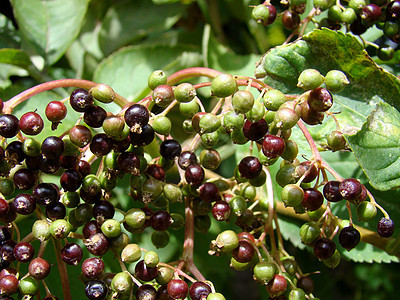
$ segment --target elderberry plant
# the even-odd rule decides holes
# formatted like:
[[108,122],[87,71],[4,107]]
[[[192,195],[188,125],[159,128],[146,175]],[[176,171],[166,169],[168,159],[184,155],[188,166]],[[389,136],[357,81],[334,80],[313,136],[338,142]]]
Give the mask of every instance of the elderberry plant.
[[347,260],[361,262],[399,262],[400,242],[396,226],[399,214],[397,202],[400,177],[398,169],[400,132],[398,61],[397,44],[399,35],[400,1],[392,1],[249,1],[125,1],[117,2],[80,0],[57,1],[13,0],[0,19],[2,29],[0,111],[0,283],[1,299],[177,299],[210,300],[235,299],[228,285],[227,269],[245,273],[252,277],[242,284],[248,292],[242,298],[297,299],[328,299],[318,278],[333,278],[331,269],[340,268]]

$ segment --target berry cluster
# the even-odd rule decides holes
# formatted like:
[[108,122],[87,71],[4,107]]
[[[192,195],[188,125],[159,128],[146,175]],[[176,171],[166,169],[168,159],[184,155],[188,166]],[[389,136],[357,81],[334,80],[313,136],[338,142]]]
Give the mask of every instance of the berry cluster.
[[[159,70],[152,73],[147,81],[152,93],[138,103],[126,103],[119,114],[106,112],[106,105],[119,97],[108,85],[95,84],[90,89],[76,88],[66,100],[50,102],[44,111],[54,131],[68,114],[66,103],[81,116],[74,126],[61,136],[47,136],[42,142],[34,137],[46,128],[39,112],[26,112],[19,119],[12,114],[13,102],[6,102],[0,120],[0,134],[3,138],[0,150],[0,221],[5,224],[0,227],[0,290],[6,299],[17,293],[28,300],[39,293],[39,281],[43,284],[47,294],[45,299],[55,298],[45,281],[55,262],[44,259],[43,254],[49,240],[53,240],[64,290],[68,285],[65,264],[81,269],[87,299],[123,299],[134,294],[137,299],[197,299],[218,300],[225,299],[197,268],[194,261],[194,232],[207,233],[214,219],[219,222],[235,224],[240,231],[227,230],[220,233],[210,246],[210,255],[232,254],[231,266],[237,270],[253,269],[254,280],[265,286],[271,298],[279,297],[287,291],[289,299],[304,299],[311,296],[314,289],[313,280],[301,271],[294,258],[285,251],[280,232],[269,167],[282,158],[275,180],[282,188],[280,201],[300,214],[308,212],[311,221],[301,226],[300,235],[303,242],[313,247],[315,256],[331,267],[338,265],[340,256],[332,239],[339,231],[339,245],[348,250],[356,247],[361,237],[349,214],[349,221],[345,226],[331,212],[329,203],[343,201],[356,205],[359,219],[365,222],[375,217],[378,207],[385,215],[378,223],[377,232],[382,237],[390,237],[394,230],[393,222],[363,185],[354,178],[342,179],[323,162],[304,124],[319,125],[326,116],[336,117],[329,111],[333,104],[333,93],[340,91],[349,83],[344,73],[333,69],[324,76],[310,68],[300,74],[298,86],[306,91],[298,96],[288,96],[254,79],[214,73],[212,81],[195,85],[188,83],[169,85],[165,73]],[[186,229],[182,257],[175,263],[161,262],[157,252],[144,249],[132,241],[134,236],[150,230],[152,243],[158,249],[166,247],[170,240],[170,231],[182,228]],[[230,179],[217,174],[222,158],[216,147],[221,140],[225,144],[230,139],[233,144],[250,144],[249,153],[238,162]],[[305,135],[313,152],[313,158],[301,162],[297,159],[299,152],[296,142],[290,139],[292,128],[297,125]],[[173,109],[178,109],[185,118],[182,125],[190,137],[188,144],[175,140],[172,122],[167,115]],[[124,212],[113,192],[124,178],[128,179],[132,205]],[[338,128],[327,136],[327,147],[333,151],[346,150],[346,142]],[[21,239],[16,220],[19,215],[36,216],[31,233]],[[219,100],[208,113],[197,95],[197,88],[210,87],[211,95]],[[108,274],[102,257],[109,252],[113,253],[121,272]],[[46,173],[60,176],[57,183],[46,181]],[[21,264],[28,264],[28,273],[21,274]],[[157,145],[156,154],[148,149],[150,144]],[[259,95],[256,100],[250,88],[255,88]],[[264,11],[265,23],[272,22]],[[328,181],[327,172],[337,179]],[[33,245],[37,241],[41,247],[37,250]],[[90,257],[83,259],[86,250]],[[200,69],[206,74],[212,70]]]
[[[386,61],[390,60],[394,57],[395,51],[394,49],[399,42],[400,1],[396,0],[392,1],[388,0],[373,0],[369,1],[363,0],[338,1],[328,0],[313,0],[312,8],[308,15],[303,18],[301,17],[307,10],[307,1],[303,0],[293,0],[289,1],[283,0],[278,4],[272,5],[270,0],[253,7],[252,16],[255,21],[266,26],[272,24],[275,20],[277,16],[281,16],[281,22],[285,28],[296,33],[302,33],[309,22],[313,22],[317,28],[328,28],[334,30],[340,30],[343,28],[348,32],[358,35],[365,33],[370,27],[375,27],[382,31],[386,39],[378,45],[372,44],[376,49],[376,53],[379,59]],[[325,11],[324,17],[321,17],[317,20],[312,17],[318,16]]]

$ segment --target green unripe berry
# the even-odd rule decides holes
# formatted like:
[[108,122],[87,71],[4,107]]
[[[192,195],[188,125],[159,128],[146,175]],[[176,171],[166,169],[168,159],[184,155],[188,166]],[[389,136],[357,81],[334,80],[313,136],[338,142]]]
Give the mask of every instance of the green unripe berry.
[[290,291],[288,299],[291,300],[306,300],[306,296],[304,291],[302,289],[298,288],[297,288]]
[[322,261],[324,264],[326,266],[332,269],[336,268],[339,265],[340,261],[340,254],[337,249],[336,249],[333,255],[329,258]]
[[310,220],[314,221],[318,221],[322,216],[326,209],[326,207],[322,206],[321,207],[314,211],[309,211],[307,212],[310,219]]
[[84,177],[82,181],[82,186],[81,188],[88,192],[95,194],[101,192],[101,183],[97,176],[93,174],[90,174]]
[[153,244],[157,249],[166,247],[168,244],[170,239],[170,235],[168,231],[153,231],[153,232],[151,236],[151,240]]
[[301,241],[305,244],[310,244],[316,240],[320,235],[321,231],[319,225],[313,222],[306,222],[308,223],[303,224],[300,229],[300,233]]
[[146,216],[143,210],[136,208],[135,208],[128,210],[128,212],[126,214],[124,219],[128,226],[134,229],[139,229],[143,227],[145,223],[146,219]]
[[125,122],[123,118],[119,116],[108,116],[103,122],[102,128],[107,135],[112,138],[117,138],[124,134],[123,133],[125,126]]
[[123,262],[128,263],[132,263],[138,261],[141,257],[142,253],[140,247],[136,244],[129,244],[125,246],[121,253],[121,258]]
[[157,86],[161,85],[165,85],[167,82],[167,76],[165,72],[161,70],[156,70],[151,73],[148,79],[148,85],[151,90],[154,90]]
[[197,94],[196,90],[192,84],[188,83],[182,83],[178,85],[174,90],[175,99],[179,102],[188,102],[192,101]]
[[117,179],[114,177],[110,176],[110,173],[106,171],[104,171],[100,173],[98,178],[101,184],[101,188],[106,191],[110,192],[116,187],[117,183]]
[[286,166],[282,166],[278,171],[276,175],[276,180],[278,184],[282,187],[283,187],[289,184],[293,184],[297,182],[298,179],[295,170],[295,166],[291,165],[284,165]]
[[285,94],[280,91],[276,89],[273,89],[266,92],[263,97],[264,105],[268,110],[273,111],[277,111],[281,105],[287,101]]
[[108,219],[104,221],[105,222],[101,225],[101,229],[103,233],[106,237],[113,238],[117,237],[121,232],[121,225],[119,221],[112,219]]
[[182,201],[182,193],[181,189],[177,186],[172,184],[165,184],[163,187],[163,193],[165,197],[169,202],[173,203]]
[[200,119],[199,124],[200,134],[209,133],[218,130],[221,125],[220,119],[215,115],[210,113],[205,113],[207,114],[202,115]]
[[31,138],[27,138],[23,141],[22,146],[22,151],[28,156],[33,157],[37,156],[41,154],[41,143],[36,140],[37,139]]
[[169,228],[170,228],[174,230],[178,230],[184,227],[185,221],[182,215],[177,213],[172,213],[170,214],[172,221],[172,222]]
[[296,142],[292,140],[286,140],[285,143],[285,148],[284,152],[281,156],[284,160],[291,161],[292,161],[297,157],[298,153],[298,146]]
[[78,206],[75,210],[75,216],[77,220],[78,221],[84,223],[90,220],[93,216],[93,212],[92,207],[90,204],[86,203],[83,203],[79,205]]
[[230,266],[231,267],[237,271],[244,271],[250,268],[251,264],[251,261],[249,262],[242,263],[237,261],[237,260],[232,257],[231,259]]
[[264,5],[260,4],[260,5],[255,6],[252,11],[252,17],[256,22],[264,25],[268,25],[268,21],[270,13],[269,14],[269,9]]
[[78,192],[65,192],[61,197],[61,202],[68,208],[74,208],[78,206],[80,202],[80,197]]
[[386,61],[390,60],[394,57],[395,51],[393,48],[388,45],[384,45],[380,46],[377,52],[377,54],[378,58],[384,61]]
[[298,115],[293,109],[284,107],[277,110],[275,114],[274,121],[277,128],[285,130],[289,129],[296,125],[299,119]]
[[167,285],[173,278],[174,272],[170,268],[164,267],[159,267],[156,279],[156,282],[161,285]]
[[359,221],[369,221],[376,217],[377,211],[376,206],[370,202],[369,201],[365,201],[361,203],[360,203],[357,208],[357,214]]
[[159,262],[159,258],[158,254],[154,251],[150,251],[146,252],[143,259],[146,266],[151,267],[156,267]]
[[12,179],[8,178],[0,178],[0,193],[5,197],[11,196],[14,192],[15,191],[15,187]]
[[239,243],[239,240],[236,233],[234,231],[230,230],[225,230],[218,235],[216,239],[216,244],[219,249],[223,252],[229,252],[238,247]]
[[133,284],[133,282],[131,276],[126,272],[121,272],[116,274],[113,278],[111,282],[111,288],[112,290],[121,294],[127,294],[131,291]]
[[328,9],[335,4],[335,0],[314,0],[314,6],[315,8],[319,8],[322,11],[324,11]]
[[200,162],[203,167],[210,170],[214,170],[218,168],[221,162],[221,157],[219,153],[214,149],[203,149],[200,154],[199,159],[200,157]]
[[211,293],[207,296],[206,300],[226,300],[226,298],[220,293]]
[[333,5],[335,6],[330,7],[328,11],[328,19],[333,22],[339,22],[341,21],[341,17],[342,11],[341,7],[337,5]]
[[242,129],[235,129],[237,130],[233,130],[230,134],[231,139],[234,144],[243,145],[247,143],[248,141],[246,137],[245,137]]
[[230,96],[237,90],[237,84],[235,79],[232,75],[228,74],[220,74],[213,79],[211,83],[211,95],[216,97],[223,98]]
[[62,140],[64,144],[64,150],[62,154],[65,156],[71,156],[75,155],[79,153],[79,148],[73,143],[72,142],[68,136],[64,136]]
[[56,239],[63,239],[67,237],[71,230],[71,226],[66,220],[62,219],[57,219],[50,224],[50,232],[52,236]]
[[231,211],[237,215],[235,216],[241,216],[247,208],[247,204],[245,200],[242,196],[238,195],[235,195],[229,202],[229,204],[231,208]]
[[110,247],[112,251],[116,253],[120,253],[130,242],[130,238],[129,237],[126,233],[122,232],[116,237],[111,239],[110,240]]
[[346,76],[342,71],[336,70],[331,70],[326,74],[325,79],[325,84],[327,89],[332,92],[339,92],[341,91],[350,83]]
[[283,203],[287,206],[294,207],[300,204],[303,200],[304,196],[304,192],[302,188],[294,184],[289,184],[284,187],[281,192],[281,199]]
[[218,131],[214,131],[214,132],[202,134],[201,136],[201,140],[203,143],[207,148],[215,146],[218,143],[219,139],[219,135]]
[[356,14],[359,14],[364,6],[367,4],[365,0],[350,0],[348,4],[349,7],[354,10]]
[[286,273],[290,275],[290,276],[294,276],[297,272],[298,270],[298,266],[295,260],[294,260],[290,258],[285,258],[280,260],[282,260],[282,263],[286,271]]
[[32,227],[32,232],[35,238],[42,242],[49,239],[51,236],[50,225],[47,221],[43,220],[36,220]]
[[264,170],[261,170],[261,171],[256,177],[249,180],[249,182],[252,186],[256,187],[260,187],[264,185],[266,181],[266,174]]
[[254,104],[254,97],[249,91],[243,90],[239,90],[233,95],[232,100],[232,106],[235,112],[244,114],[250,111],[252,108]]
[[276,272],[276,268],[274,264],[266,261],[261,261],[254,266],[253,271],[253,278],[260,283],[264,285],[268,283],[274,276]]
[[348,24],[352,24],[355,20],[357,17],[357,15],[354,9],[349,7],[349,8],[344,9],[342,13],[341,14],[341,21],[344,23]]
[[337,151],[345,149],[346,145],[346,140],[344,139],[343,134],[339,131],[332,131],[327,137],[327,143],[331,150],[333,151]]
[[39,286],[37,280],[30,276],[24,278],[19,281],[19,287],[18,285],[19,290],[22,295],[30,295],[32,296],[36,294],[38,290]]
[[237,129],[242,129],[244,124],[244,115],[242,114],[237,114],[233,111],[230,111],[224,115],[222,121],[222,123],[224,127],[227,132],[231,132]]
[[246,113],[246,117],[249,121],[254,122],[261,120],[264,117],[265,113],[265,107],[261,102],[255,101],[253,107]]
[[170,133],[172,125],[171,126],[171,121],[165,116],[157,116],[153,121],[152,126],[155,132],[161,135],[166,135],[167,137]]
[[257,191],[255,187],[251,185],[247,184],[243,186],[240,191],[241,194],[244,198],[250,200],[248,201],[253,201],[257,195]]
[[109,86],[105,84],[97,84],[96,86],[91,89],[90,90],[91,95],[97,100],[104,103],[108,103],[113,102],[115,97],[115,93],[113,89]]
[[196,101],[195,99],[191,101],[186,103],[180,103],[179,106],[179,110],[182,115],[186,117],[190,118],[196,114],[199,110],[199,106]]
[[298,82],[297,86],[303,89],[308,90],[312,90],[320,86],[324,81],[324,76],[322,76],[318,70],[314,69],[307,69],[303,71],[302,72],[298,78]]

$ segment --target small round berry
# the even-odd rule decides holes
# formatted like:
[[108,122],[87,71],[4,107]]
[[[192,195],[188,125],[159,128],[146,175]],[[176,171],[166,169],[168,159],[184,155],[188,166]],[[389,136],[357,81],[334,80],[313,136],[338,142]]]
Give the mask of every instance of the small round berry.
[[218,235],[216,239],[217,246],[221,251],[225,252],[229,252],[233,250],[239,246],[239,240],[237,235],[234,231],[230,230],[225,230]]
[[326,74],[325,79],[325,84],[328,90],[335,93],[341,91],[350,83],[348,79],[345,74],[341,71],[337,70],[331,70]]
[[273,297],[277,297],[281,295],[286,291],[287,287],[287,281],[284,276],[276,274],[275,274],[271,281],[266,285],[266,289],[270,296]]
[[63,140],[55,136],[50,136],[45,139],[42,143],[41,148],[42,154],[48,159],[52,160],[59,159],[59,158],[62,154],[64,150],[64,144]]
[[260,5],[255,6],[252,11],[252,17],[256,22],[264,25],[268,25],[268,24],[270,13],[269,8],[262,4],[258,4]]
[[306,90],[312,90],[318,88],[324,81],[324,76],[322,76],[318,70],[314,69],[307,69],[303,71],[302,72],[299,77],[298,80],[297,86]]
[[183,103],[189,102],[193,100],[195,97],[197,93],[196,90],[192,84],[188,83],[182,83],[177,86],[176,87],[174,91],[175,98],[178,102]]
[[70,104],[73,109],[78,112],[84,112],[95,104],[92,96],[87,90],[80,88],[74,90],[71,94],[70,99]]
[[349,251],[357,246],[359,242],[361,237],[359,231],[352,226],[347,226],[349,227],[344,227],[339,233],[339,242],[342,247],[343,247],[348,251]]
[[233,258],[237,261],[241,263],[243,263],[250,262],[254,256],[255,252],[253,245],[249,242],[244,240],[240,240],[239,243],[238,247],[233,250],[232,253]]
[[213,79],[211,85],[211,95],[214,96],[222,98],[227,97],[233,94],[237,89],[237,84],[235,79],[232,75],[228,74],[220,74]]
[[335,244],[331,239],[325,238],[321,238],[316,241],[316,242],[313,249],[314,253],[315,256],[321,260],[325,260],[331,257],[334,253],[336,249],[336,245]]
[[28,135],[36,135],[40,133],[43,130],[44,124],[43,120],[39,114],[35,112],[27,112],[20,117],[19,123],[19,127],[22,132]]
[[262,151],[265,156],[270,159],[273,159],[278,157],[284,153],[286,145],[284,140],[280,137],[271,134],[267,134],[264,139],[262,145]]
[[149,120],[150,116],[148,109],[144,106],[140,104],[132,104],[125,112],[124,117],[126,124],[130,127],[134,126],[134,125],[138,124],[141,126],[143,126],[147,124]]
[[346,146],[346,140],[345,140],[342,132],[338,131],[332,131],[327,137],[327,143],[329,147],[332,151],[335,151],[344,150]]
[[157,267],[148,267],[144,262],[144,260],[140,260],[136,265],[135,267],[135,271],[134,273],[137,278],[143,281],[147,282],[152,280],[156,278],[158,271]]
[[197,281],[190,286],[189,291],[190,298],[193,300],[204,300],[212,291],[211,287],[206,283],[205,282]]
[[19,122],[18,118],[11,114],[4,114],[0,116],[0,134],[2,137],[9,138],[14,137],[19,131]]
[[205,175],[204,171],[202,167],[198,165],[191,165],[186,169],[185,174],[185,178],[188,183],[195,186],[200,185],[204,180]]
[[148,80],[148,85],[151,90],[154,90],[157,86],[166,84],[167,82],[167,77],[166,73],[162,70],[155,70],[149,75]]
[[302,188],[295,184],[288,184],[282,189],[281,194],[281,199],[283,203],[287,206],[294,207],[301,204],[303,200],[304,196],[304,192]]
[[283,26],[287,29],[292,30],[296,29],[300,24],[300,18],[299,14],[296,13],[289,10],[285,10],[282,16],[282,22]]
[[328,110],[332,107],[333,103],[333,99],[331,94],[327,89],[320,87],[319,88],[313,89],[308,96],[307,101],[308,105],[314,110],[318,112],[324,112]]
[[392,236],[393,235],[395,226],[393,221],[392,219],[383,217],[383,218],[380,219],[377,225],[377,233],[382,237],[387,238]]
[[232,98],[232,106],[235,112],[244,114],[250,111],[254,104],[254,96],[248,91],[244,90],[240,90],[236,92],[235,93]]
[[357,180],[353,178],[347,178],[349,179],[344,179],[339,185],[339,191],[343,198],[350,201],[355,200],[359,197],[362,191],[362,184]]
[[160,146],[160,155],[167,159],[172,160],[181,154],[181,146],[178,141],[174,140],[166,140],[162,142]]
[[188,286],[186,282],[180,279],[173,279],[168,283],[167,287],[167,291],[169,295],[172,299],[185,299],[188,293]]
[[70,265],[78,265],[82,258],[83,254],[82,248],[77,244],[75,243],[67,243],[61,250],[61,256],[64,262]]
[[58,123],[59,122],[65,118],[67,114],[67,109],[63,102],[57,101],[52,101],[47,105],[45,110],[45,114],[48,120],[54,123]]
[[171,86],[167,85],[160,85],[155,88],[154,88],[152,97],[155,104],[161,107],[165,107],[167,106],[175,99],[174,92]]
[[126,272],[118,272],[113,278],[110,285],[111,289],[116,292],[122,294],[129,294],[133,286],[133,282],[131,276],[131,275]]
[[376,206],[372,203],[367,201],[363,201],[365,202],[360,203],[357,208],[357,215],[359,219],[359,221],[369,221],[376,217],[377,211]]
[[85,294],[89,300],[102,300],[106,298],[107,297],[108,289],[107,285],[103,281],[99,280],[92,280],[87,283],[85,287]]
[[110,103],[114,100],[115,96],[115,93],[113,89],[109,86],[101,83],[102,84],[98,84],[89,90],[89,91],[94,98],[99,101],[103,103]]
[[29,265],[28,269],[29,275],[37,280],[41,280],[45,278],[49,275],[50,271],[50,265],[48,261],[42,258],[38,257],[32,260]]
[[238,166],[239,171],[242,177],[249,179],[252,179],[256,177],[261,173],[262,167],[261,163],[259,162],[258,158],[257,158],[253,156],[248,156],[243,158],[240,162]]

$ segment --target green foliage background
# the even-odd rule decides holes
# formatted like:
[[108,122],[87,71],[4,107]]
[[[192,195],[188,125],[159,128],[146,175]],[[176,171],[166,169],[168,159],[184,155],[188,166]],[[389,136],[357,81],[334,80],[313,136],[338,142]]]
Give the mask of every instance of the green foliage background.
[[[397,77],[386,72],[369,57],[357,39],[351,36],[326,30],[314,31],[295,43],[275,48],[262,57],[266,51],[283,43],[290,33],[284,29],[279,20],[266,29],[250,18],[251,10],[249,6],[261,2],[253,0],[202,0],[194,1],[152,0],[11,0],[18,29],[4,15],[0,15],[0,98],[5,100],[38,83],[61,78],[80,78],[108,84],[117,92],[131,101],[138,101],[148,94],[147,77],[154,69],[163,69],[169,74],[187,67],[203,66],[238,75],[254,76],[256,65],[260,61],[256,74],[269,84],[287,93],[299,92],[296,86],[298,74],[305,68],[316,68],[324,74],[331,69],[340,69],[347,73],[351,82],[350,88],[336,96],[334,111],[342,111],[338,117],[348,135],[348,140],[356,156],[349,153],[326,153],[323,158],[344,177],[356,177],[378,189],[374,193],[378,202],[387,208],[395,222],[399,220],[398,190],[391,190],[400,185],[399,156],[400,125],[398,111],[400,86]],[[343,252],[344,259],[336,270],[329,270],[312,255],[299,241],[298,230],[301,222],[283,217],[281,223],[283,234],[289,248],[305,273],[320,270],[321,274],[313,275],[316,285],[315,295],[323,299],[395,299],[395,283],[400,281],[397,258],[364,243],[351,252]],[[208,256],[207,252],[210,241],[226,226],[215,222],[207,235],[196,233],[196,252],[195,261],[206,277],[229,299],[262,299],[267,297],[265,289],[254,283],[249,272],[236,272],[229,268],[229,258]],[[59,90],[40,94],[16,108],[16,116],[35,108],[41,114],[49,101],[66,97],[71,90]],[[184,232],[178,231],[173,233],[170,245],[160,252],[162,260],[173,260],[179,256]],[[138,204],[127,197],[127,182],[121,182],[115,192],[115,199],[123,210]],[[226,160],[219,172],[231,176],[235,152],[221,142],[219,151]],[[71,285],[79,300],[83,298],[83,285],[79,280],[79,268],[69,267]],[[326,134],[335,127],[331,120],[311,131],[315,140],[323,147]],[[75,122],[78,116],[69,110],[69,117],[52,135],[61,134]],[[61,295],[58,274],[54,269],[48,282],[54,294]],[[309,147],[298,132],[292,132],[304,155],[310,157]],[[34,219],[19,219],[22,234],[28,234]],[[110,271],[118,271],[118,265],[110,253],[105,258]],[[147,231],[139,240],[144,248],[153,249]],[[372,28],[363,36],[371,42],[379,37],[379,32]],[[333,210],[339,217],[347,218],[343,205],[334,205]],[[382,137],[382,124],[391,124],[391,130],[386,137]],[[248,150],[248,146],[238,147],[237,155],[242,155]],[[174,123],[182,120],[177,111],[172,111]],[[390,61],[386,68],[395,73],[397,66]],[[363,225],[375,231],[376,221]],[[117,112],[119,108],[111,103],[106,109]],[[47,131],[37,137],[41,140],[51,133]],[[46,254],[50,261],[55,262],[49,249]],[[390,166],[385,165],[388,155],[392,158]],[[49,176],[48,180],[57,182],[59,178]],[[208,90],[202,96],[207,104]],[[370,264],[383,261],[388,264]],[[177,137],[185,136],[177,131]],[[140,237],[132,236],[137,242]]]

